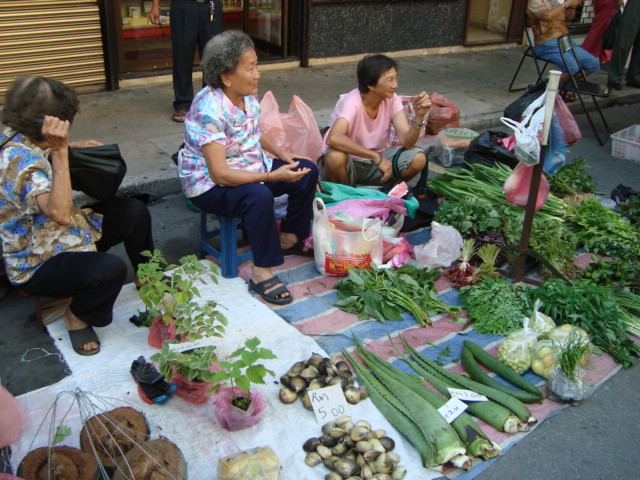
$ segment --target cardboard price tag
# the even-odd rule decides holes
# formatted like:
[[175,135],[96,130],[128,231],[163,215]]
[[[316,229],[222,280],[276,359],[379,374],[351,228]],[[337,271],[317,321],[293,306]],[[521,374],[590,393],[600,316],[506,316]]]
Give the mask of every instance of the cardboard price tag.
[[467,405],[460,400],[456,398],[452,398],[443,405],[443,406],[438,409],[438,411],[445,419],[449,424],[453,421],[461,414],[467,409]]
[[169,344],[169,348],[172,352],[176,352],[181,353],[186,351],[213,345],[220,342],[220,339],[216,337],[204,337],[206,338],[201,338],[194,341],[171,344]]
[[350,405],[346,400],[342,389],[340,385],[335,385],[314,390],[307,390],[317,421],[322,425],[343,415],[351,415],[350,410]]
[[448,390],[452,398],[456,398],[463,401],[477,401],[482,402],[489,401],[487,397],[483,395],[473,391],[464,389],[448,388]]

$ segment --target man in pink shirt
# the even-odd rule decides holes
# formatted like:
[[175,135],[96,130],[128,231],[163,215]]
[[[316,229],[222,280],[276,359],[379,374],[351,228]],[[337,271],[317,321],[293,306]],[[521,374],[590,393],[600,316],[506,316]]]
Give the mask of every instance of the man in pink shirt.
[[[396,61],[384,55],[377,54],[364,57],[357,66],[358,88],[351,91],[339,100],[332,115],[331,125],[325,137],[326,150],[317,162],[322,172],[322,180],[349,185],[380,185],[396,180],[392,160],[395,156],[396,166],[402,180],[409,181],[421,173],[426,164],[426,156],[422,149],[414,147],[425,122],[424,117],[432,107],[430,97],[423,90],[414,101],[416,116],[409,126],[400,98],[395,92],[398,85]],[[393,125],[404,149],[396,156],[401,147],[387,150],[391,125]]]

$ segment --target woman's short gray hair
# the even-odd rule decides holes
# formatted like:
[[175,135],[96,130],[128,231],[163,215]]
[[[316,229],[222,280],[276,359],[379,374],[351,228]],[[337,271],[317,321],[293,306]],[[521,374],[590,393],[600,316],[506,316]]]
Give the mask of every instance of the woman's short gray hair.
[[237,30],[229,30],[215,36],[207,43],[205,47],[201,64],[204,80],[207,85],[216,88],[222,88],[223,84],[221,79],[221,75],[227,73],[232,73],[236,68],[242,56],[247,50],[255,48],[252,39],[246,34]]

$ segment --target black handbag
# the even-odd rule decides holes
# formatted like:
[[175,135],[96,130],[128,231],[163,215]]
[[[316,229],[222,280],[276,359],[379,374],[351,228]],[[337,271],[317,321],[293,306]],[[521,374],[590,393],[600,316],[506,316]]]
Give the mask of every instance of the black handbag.
[[80,191],[93,198],[100,201],[109,201],[115,198],[118,189],[127,171],[127,167],[117,144],[108,144],[99,146],[75,149],[69,149],[69,165],[72,190]]

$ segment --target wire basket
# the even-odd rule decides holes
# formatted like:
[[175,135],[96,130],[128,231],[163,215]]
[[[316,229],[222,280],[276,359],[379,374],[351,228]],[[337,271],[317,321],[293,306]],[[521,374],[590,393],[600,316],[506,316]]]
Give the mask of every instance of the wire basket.
[[622,130],[611,135],[612,141],[612,156],[633,161],[640,163],[640,125],[636,124]]

